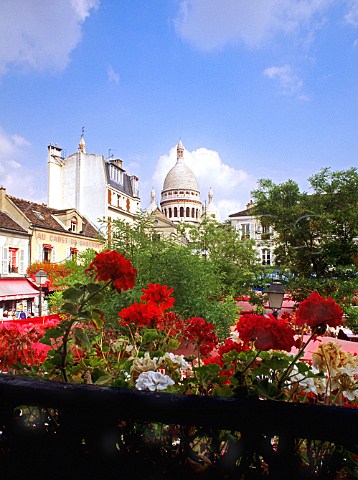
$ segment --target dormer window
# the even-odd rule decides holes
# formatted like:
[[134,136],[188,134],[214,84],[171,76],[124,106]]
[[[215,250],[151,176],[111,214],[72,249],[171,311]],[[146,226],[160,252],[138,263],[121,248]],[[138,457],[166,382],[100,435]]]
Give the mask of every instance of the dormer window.
[[40,220],[45,220],[44,216],[41,213],[41,212],[34,210],[32,210],[33,214]]
[[114,165],[110,165],[110,169],[109,167],[110,173],[110,179],[114,181],[119,184],[123,185],[123,172],[118,168]]
[[72,217],[70,222],[70,226],[69,231],[74,232],[78,231],[77,230],[77,219],[76,217]]

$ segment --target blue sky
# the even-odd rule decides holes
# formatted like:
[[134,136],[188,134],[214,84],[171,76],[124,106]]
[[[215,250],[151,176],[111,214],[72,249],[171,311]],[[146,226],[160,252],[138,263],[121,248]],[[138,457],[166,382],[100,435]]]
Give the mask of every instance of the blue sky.
[[158,202],[164,177],[175,162],[175,147],[180,137],[186,149],[186,161],[196,175],[204,202],[210,185],[223,219],[229,214],[244,208],[258,179],[269,178],[276,182],[294,179],[304,190],[308,189],[307,178],[327,165],[336,171],[358,165],[358,0],[24,0],[0,0],[0,182],[11,195],[42,202],[47,202],[47,145],[57,143],[70,155],[76,151],[83,126],[88,152],[108,155],[109,151],[123,160],[125,169],[139,177],[142,208],[150,205],[150,188],[155,187]]

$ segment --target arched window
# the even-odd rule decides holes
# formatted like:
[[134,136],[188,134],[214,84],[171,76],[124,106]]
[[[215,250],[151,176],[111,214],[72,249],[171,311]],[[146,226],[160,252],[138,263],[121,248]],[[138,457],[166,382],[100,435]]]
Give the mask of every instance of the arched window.
[[174,207],[174,217],[177,217],[178,215],[177,207]]
[[172,218],[172,210],[173,209],[169,208],[169,218]]
[[191,215],[192,218],[195,218],[195,208],[192,208]]
[[190,208],[188,207],[186,207],[186,217],[190,217]]
[[180,217],[183,218],[184,216],[184,207],[180,207]]

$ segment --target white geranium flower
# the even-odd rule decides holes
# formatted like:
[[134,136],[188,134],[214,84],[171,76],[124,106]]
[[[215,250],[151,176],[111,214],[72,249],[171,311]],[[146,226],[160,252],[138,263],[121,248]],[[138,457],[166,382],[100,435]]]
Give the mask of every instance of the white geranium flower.
[[151,391],[164,390],[169,386],[176,384],[170,377],[159,372],[148,371],[140,374],[137,380],[135,385],[138,390],[147,390]]
[[343,393],[344,397],[351,401],[353,401],[358,398],[358,390],[357,388],[353,390],[344,390]]
[[179,368],[184,370],[188,370],[190,368],[190,364],[185,360],[183,355],[175,355],[174,353],[170,352],[166,352],[164,356],[159,359],[158,364],[159,365],[161,366],[165,366],[168,362],[174,366],[174,367]]
[[[294,366],[293,371],[293,376],[291,374],[290,381],[294,383],[298,383],[301,388],[303,392],[307,393],[311,392],[316,395],[325,391],[326,383],[326,379],[321,377],[307,377],[299,372],[297,366]],[[311,369],[314,374],[320,373],[316,368],[312,367]]]
[[235,330],[230,332],[230,339],[235,342],[237,343],[241,343],[241,341],[239,337],[239,332]]
[[139,372],[152,371],[157,369],[157,360],[159,359],[155,358],[157,357],[151,358],[148,352],[146,352],[143,357],[136,357],[133,359],[133,363],[131,369],[131,373]]

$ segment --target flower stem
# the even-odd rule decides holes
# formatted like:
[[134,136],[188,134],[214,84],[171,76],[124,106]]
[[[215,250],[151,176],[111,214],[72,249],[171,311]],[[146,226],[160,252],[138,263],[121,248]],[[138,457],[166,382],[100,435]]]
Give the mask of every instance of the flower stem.
[[278,383],[278,388],[281,388],[284,382],[289,376],[294,366],[301,356],[305,349],[312,339],[316,333],[316,328],[313,328],[312,332],[309,338],[301,348],[300,348],[298,352],[295,356],[292,361],[287,368],[283,373]]

